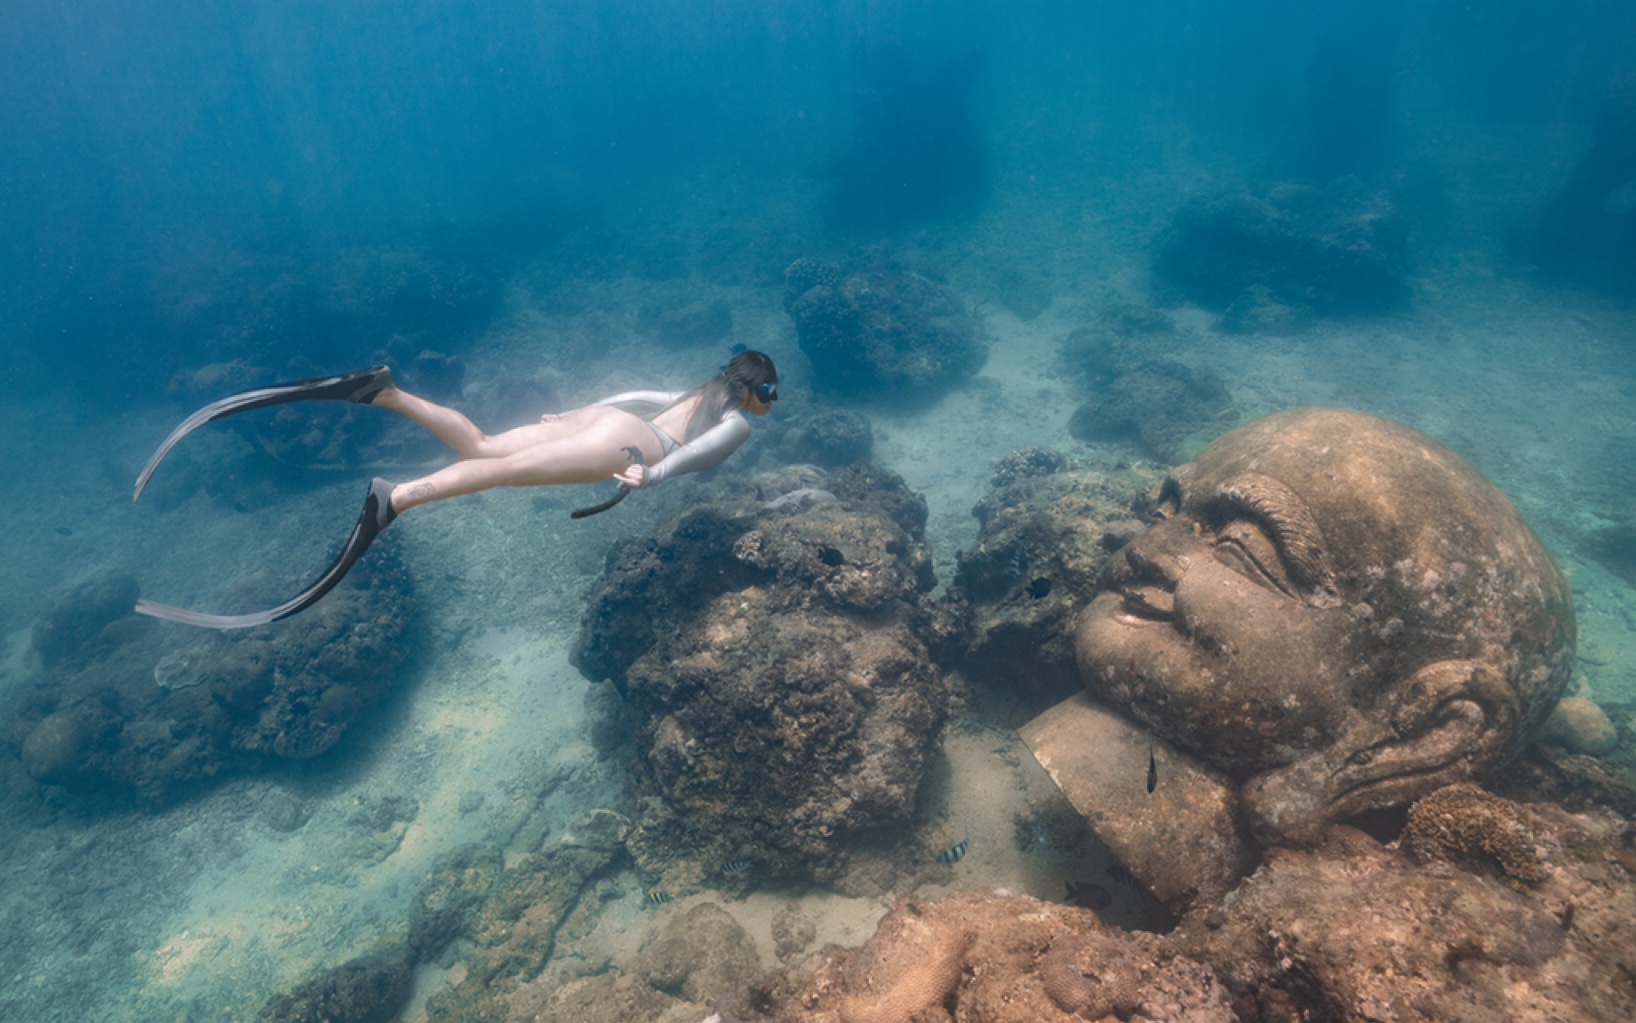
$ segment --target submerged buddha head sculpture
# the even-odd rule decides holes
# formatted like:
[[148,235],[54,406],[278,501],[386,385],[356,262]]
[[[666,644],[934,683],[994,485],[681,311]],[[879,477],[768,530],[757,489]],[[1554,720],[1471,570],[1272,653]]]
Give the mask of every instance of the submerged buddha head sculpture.
[[1108,560],[1100,591],[1077,626],[1077,656],[1087,688],[1131,721],[1238,785],[1240,815],[1256,838],[1273,845],[1317,842],[1331,822],[1408,802],[1443,785],[1480,776],[1526,743],[1562,693],[1572,666],[1576,627],[1567,582],[1509,501],[1464,460],[1408,428],[1364,414],[1308,408],[1269,416],[1225,435],[1165,481],[1153,525]]

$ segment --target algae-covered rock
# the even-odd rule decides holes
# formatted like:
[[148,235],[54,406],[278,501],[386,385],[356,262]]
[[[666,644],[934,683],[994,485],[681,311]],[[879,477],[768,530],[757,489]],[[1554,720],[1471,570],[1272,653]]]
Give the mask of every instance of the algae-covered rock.
[[291,992],[271,999],[258,1017],[258,1023],[390,1023],[408,1003],[411,987],[411,963],[404,948],[395,947],[354,959],[305,981]]
[[[469,856],[461,873],[475,871],[475,875],[458,879],[453,874],[459,860],[451,860],[436,891],[446,893],[450,901],[462,903],[457,914],[441,915],[418,932],[422,943],[466,937],[472,943],[460,961],[457,980],[434,994],[427,1002],[427,1018],[434,1023],[467,1023],[508,1019],[509,999],[526,983],[538,975],[552,955],[560,926],[583,894],[616,857],[616,848],[560,843],[542,852],[523,856],[494,877],[492,853]],[[474,906],[478,889],[487,889],[480,904]]]
[[916,787],[945,715],[946,696],[923,641],[931,618],[924,596],[932,578],[921,532],[925,509],[892,475],[874,467],[853,466],[817,480],[834,499],[799,509],[713,506],[688,510],[653,537],[632,540],[614,550],[590,603],[573,657],[587,676],[611,679],[644,716],[635,738],[640,759],[632,779],[644,800],[627,846],[645,873],[679,890],[706,877],[729,877],[728,864],[753,860],[756,876],[835,876],[849,839],[912,815]]
[[[273,762],[314,758],[330,750],[396,686],[411,646],[408,639],[414,606],[409,578],[399,569],[395,545],[388,536],[326,600],[304,613],[295,627],[224,633],[183,630],[129,614],[136,590],[118,581],[70,590],[43,613],[34,631],[43,666],[9,728],[24,768],[36,781],[73,788],[100,797],[133,795],[146,804],[160,804],[205,784]],[[267,606],[290,584],[265,579],[229,598],[244,605]]]
[[760,972],[760,961],[753,938],[731,916],[715,904],[703,903],[672,919],[644,945],[629,968],[658,990],[690,1002],[707,1004],[748,987]]
[[1095,592],[1097,576],[1108,556],[1125,542],[1134,524],[1132,508],[1159,481],[1155,472],[1079,465],[1050,448],[1033,448],[1011,453],[997,465],[991,487],[972,511],[981,523],[977,545],[958,554],[958,566],[945,603],[955,626],[938,656],[978,684],[1016,699],[1025,716],[1077,691],[1081,686],[1073,644],[1073,622]]
[[966,309],[964,301],[944,283],[876,259],[846,267],[803,258],[786,269],[785,307],[794,321],[800,346],[812,363],[814,389],[842,398],[883,394],[916,401],[929,401],[980,369],[988,353],[979,325]]
[[140,592],[138,581],[127,575],[113,575],[93,579],[56,596],[35,621],[32,632],[32,647],[47,668],[84,662],[103,652],[107,644],[101,635],[112,623],[131,616]]
[[1542,728],[1539,741],[1562,747],[1572,753],[1593,756],[1604,756],[1614,751],[1618,744],[1618,730],[1606,712],[1593,701],[1580,697],[1565,697],[1560,701]]

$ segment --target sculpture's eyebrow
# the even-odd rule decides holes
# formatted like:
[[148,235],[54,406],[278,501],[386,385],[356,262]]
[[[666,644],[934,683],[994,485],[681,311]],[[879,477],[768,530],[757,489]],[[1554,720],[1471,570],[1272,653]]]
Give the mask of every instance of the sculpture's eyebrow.
[[1212,502],[1219,510],[1237,512],[1255,520],[1268,532],[1301,587],[1317,594],[1329,594],[1335,591],[1331,557],[1322,533],[1311,511],[1301,498],[1279,481],[1259,474],[1248,473],[1234,477],[1219,486]]

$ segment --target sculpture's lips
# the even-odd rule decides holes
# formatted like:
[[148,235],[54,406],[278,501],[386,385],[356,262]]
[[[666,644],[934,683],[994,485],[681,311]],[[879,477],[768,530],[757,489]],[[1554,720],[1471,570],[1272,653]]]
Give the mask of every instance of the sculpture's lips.
[[1174,594],[1166,588],[1148,585],[1124,586],[1120,591],[1124,613],[1128,615],[1150,621],[1171,621],[1174,617]]

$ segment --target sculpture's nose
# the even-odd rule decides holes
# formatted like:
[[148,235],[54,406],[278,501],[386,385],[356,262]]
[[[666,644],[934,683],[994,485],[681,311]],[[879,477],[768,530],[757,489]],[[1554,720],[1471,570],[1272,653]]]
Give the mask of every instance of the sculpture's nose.
[[1126,547],[1123,552],[1134,580],[1141,583],[1161,586],[1168,590],[1173,590],[1187,572],[1188,560],[1186,556],[1166,552],[1154,545],[1133,542]]

